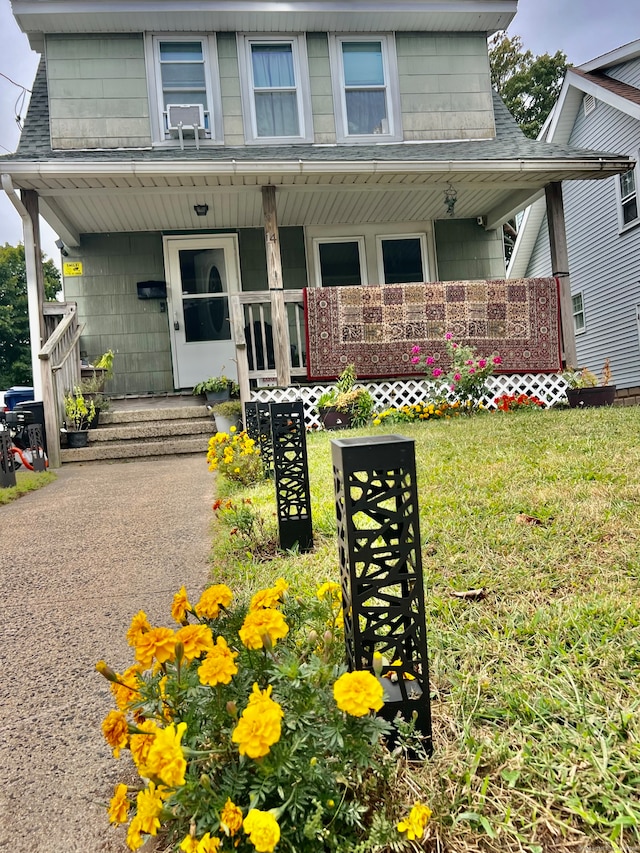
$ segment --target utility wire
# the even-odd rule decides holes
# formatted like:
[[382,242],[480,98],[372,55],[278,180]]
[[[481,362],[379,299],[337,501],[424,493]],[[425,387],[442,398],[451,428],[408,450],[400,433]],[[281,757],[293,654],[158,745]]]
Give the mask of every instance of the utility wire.
[[4,78],[14,85],[21,89],[25,92],[27,92],[31,93],[32,90],[30,90],[18,83],[12,79],[7,75],[1,72],[0,73],[0,77]]
[[33,90],[30,90],[15,81],[7,75],[1,72],[0,73],[0,77],[4,78],[13,85],[21,89],[21,91],[16,100],[14,107],[16,123],[21,131],[23,130],[23,121],[20,113],[24,105],[27,93],[31,94]]

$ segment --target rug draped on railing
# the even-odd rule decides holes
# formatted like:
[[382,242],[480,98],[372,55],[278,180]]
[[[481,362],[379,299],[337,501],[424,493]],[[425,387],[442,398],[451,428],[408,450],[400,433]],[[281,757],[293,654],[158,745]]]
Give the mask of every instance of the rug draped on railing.
[[534,373],[558,371],[561,367],[561,356],[558,281],[554,277],[516,280],[489,280],[315,288],[304,290],[307,345],[307,372],[309,380],[334,379],[350,364],[354,364],[358,378],[396,377],[416,374],[416,366],[411,361],[411,346],[420,345],[423,353],[434,356],[437,363],[446,368],[445,334],[449,333],[454,341],[473,346],[479,356],[499,355],[502,361],[499,371],[505,373]]

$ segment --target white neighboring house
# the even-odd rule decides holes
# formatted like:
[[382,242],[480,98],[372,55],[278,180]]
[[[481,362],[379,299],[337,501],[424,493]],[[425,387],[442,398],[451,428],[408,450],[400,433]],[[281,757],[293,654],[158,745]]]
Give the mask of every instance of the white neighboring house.
[[[629,172],[596,182],[579,181],[564,184],[564,201],[578,367],[586,366],[599,376],[605,359],[609,358],[619,398],[626,403],[640,403],[640,204],[638,198],[640,181],[640,39],[568,71],[559,99],[540,136],[541,140],[572,147],[623,151],[637,163]],[[526,209],[508,272],[508,277],[535,276],[567,271],[552,271],[544,197]]]

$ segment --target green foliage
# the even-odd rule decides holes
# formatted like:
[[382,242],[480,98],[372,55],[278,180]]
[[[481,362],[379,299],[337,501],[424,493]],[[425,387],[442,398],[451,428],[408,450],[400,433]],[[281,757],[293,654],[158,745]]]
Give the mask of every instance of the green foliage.
[[250,438],[246,431],[237,432],[232,425],[230,433],[218,432],[209,439],[207,458],[209,470],[216,471],[228,480],[245,485],[251,485],[264,478],[264,468],[260,452],[254,439]]
[[335,387],[323,393],[318,400],[318,409],[327,408],[334,408],[341,412],[351,413],[351,426],[356,427],[362,427],[368,423],[374,410],[374,399],[368,390],[360,386],[355,385],[357,378],[354,365],[350,364],[343,371],[337,381]]
[[560,92],[565,73],[568,67],[566,54],[558,50],[553,56],[546,54],[536,56],[529,50],[524,50],[520,36],[509,37],[503,30],[489,40],[489,51],[492,84],[501,96],[507,107],[526,136],[533,138],[537,137]]
[[0,505],[4,505],[13,501],[52,482],[56,479],[56,474],[50,471],[40,472],[35,472],[24,470],[16,471],[16,486],[0,488]]
[[[31,362],[26,272],[24,247],[21,243],[16,247],[5,244],[0,250],[0,342],[0,388],[7,388],[16,385],[31,385],[33,380]],[[61,289],[60,274],[51,259],[43,262],[45,293],[45,299],[54,301],[56,293]]]
[[67,430],[78,431],[87,430],[95,417],[96,411],[95,403],[93,399],[86,401],[79,385],[71,392],[64,396],[65,421]]
[[223,375],[218,377],[211,377],[197,384],[193,389],[193,395],[200,395],[208,392],[219,392],[231,390],[234,384],[232,380]]

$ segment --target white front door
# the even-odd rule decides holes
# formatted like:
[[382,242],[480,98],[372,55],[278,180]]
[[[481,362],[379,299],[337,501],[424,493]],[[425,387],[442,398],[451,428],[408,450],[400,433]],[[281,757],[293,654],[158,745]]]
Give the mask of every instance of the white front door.
[[168,306],[171,335],[174,382],[175,388],[189,388],[210,377],[223,375],[236,380],[235,348],[230,324],[228,294],[240,291],[238,242],[235,234],[186,237],[164,237],[165,268],[168,276]]

